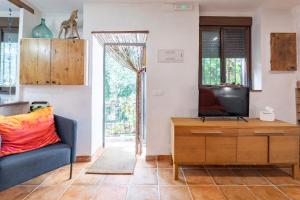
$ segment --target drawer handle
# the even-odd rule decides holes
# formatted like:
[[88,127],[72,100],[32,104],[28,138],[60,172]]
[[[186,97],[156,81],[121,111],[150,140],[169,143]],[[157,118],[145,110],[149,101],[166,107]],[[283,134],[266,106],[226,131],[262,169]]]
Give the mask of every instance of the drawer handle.
[[276,136],[280,136],[286,134],[286,133],[281,131],[279,132],[274,131],[270,132],[262,131],[255,131],[255,133],[254,131],[255,135],[261,135]]
[[224,133],[221,131],[207,131],[195,130],[191,130],[190,133],[195,134],[211,135],[220,135]]

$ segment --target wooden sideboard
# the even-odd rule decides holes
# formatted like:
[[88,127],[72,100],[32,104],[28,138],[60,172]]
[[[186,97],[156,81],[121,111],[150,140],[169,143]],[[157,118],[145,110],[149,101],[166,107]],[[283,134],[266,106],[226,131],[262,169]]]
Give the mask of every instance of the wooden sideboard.
[[171,118],[172,131],[171,135],[172,141],[172,151],[174,179],[178,179],[178,166],[181,165],[268,165],[287,164],[293,167],[293,176],[296,177],[299,169],[299,136],[300,130],[298,126],[281,121],[267,122],[261,121],[257,119],[249,119],[249,122],[233,120],[210,120],[203,122],[199,119],[185,118]]

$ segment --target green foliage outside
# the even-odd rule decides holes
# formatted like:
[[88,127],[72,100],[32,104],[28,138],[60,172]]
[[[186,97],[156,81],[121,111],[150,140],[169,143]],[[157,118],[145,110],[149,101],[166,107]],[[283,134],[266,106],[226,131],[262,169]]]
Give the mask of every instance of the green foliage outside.
[[121,65],[113,59],[107,51],[105,58],[105,120],[105,130],[106,136],[117,136],[121,134],[131,135],[135,134],[136,108],[136,74],[131,70]]
[[[221,63],[220,58],[203,58],[202,61],[202,84],[205,85],[220,85],[221,81]],[[226,83],[233,84],[238,84],[242,85],[244,81],[243,78],[243,74],[242,70],[245,66],[245,59],[243,58],[226,58]]]
[[226,83],[233,84],[237,84],[242,85],[243,81],[243,76],[242,71],[243,67],[245,64],[245,59],[241,58],[227,58],[226,61]]
[[205,85],[220,85],[221,81],[220,60],[220,58],[203,58],[202,61],[202,84]]

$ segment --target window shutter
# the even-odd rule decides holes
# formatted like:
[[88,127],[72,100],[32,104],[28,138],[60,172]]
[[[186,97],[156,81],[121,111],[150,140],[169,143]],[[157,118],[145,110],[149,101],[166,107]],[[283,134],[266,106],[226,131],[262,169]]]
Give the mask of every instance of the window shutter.
[[202,58],[220,58],[220,35],[219,31],[202,31]]
[[247,57],[246,38],[246,29],[241,28],[239,29],[235,28],[229,29],[231,28],[224,28],[224,54],[225,58],[245,58]]

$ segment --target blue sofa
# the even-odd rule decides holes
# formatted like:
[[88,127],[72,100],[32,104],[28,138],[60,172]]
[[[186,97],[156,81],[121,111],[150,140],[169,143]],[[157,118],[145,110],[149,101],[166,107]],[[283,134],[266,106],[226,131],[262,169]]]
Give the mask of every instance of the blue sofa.
[[24,182],[43,174],[66,165],[70,164],[70,180],[72,177],[72,164],[75,160],[76,152],[77,124],[76,121],[55,115],[54,118],[58,134],[61,139],[60,143],[53,144],[39,149],[23,153],[7,156],[0,158],[0,192],[13,186]]

